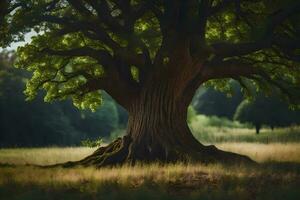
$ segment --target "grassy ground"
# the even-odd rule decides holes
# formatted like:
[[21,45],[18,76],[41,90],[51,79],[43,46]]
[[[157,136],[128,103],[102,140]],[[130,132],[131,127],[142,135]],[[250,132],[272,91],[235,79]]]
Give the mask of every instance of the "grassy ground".
[[300,127],[278,128],[273,131],[271,129],[265,128],[261,130],[260,134],[255,134],[255,129],[251,128],[241,128],[219,127],[215,127],[203,126],[195,121],[190,124],[190,127],[195,137],[200,141],[209,144],[229,142],[247,142],[254,143],[252,142],[263,143],[279,143],[296,142],[300,142]]
[[95,150],[95,148],[81,147],[69,147],[65,148],[53,147],[48,148],[24,148],[0,149],[0,163],[3,163],[19,165],[33,164],[40,165],[49,165],[62,162],[71,161],[75,161],[81,159],[90,154]]
[[[287,142],[281,143],[275,138],[279,135],[287,141],[298,136],[300,131],[297,127],[291,133],[290,129],[280,129],[270,134],[268,143],[258,139],[249,141],[244,139],[259,137],[249,130],[234,129],[228,134],[223,130],[215,133],[214,141],[221,141],[215,145],[222,149],[245,154],[262,164],[258,167],[244,166],[235,166],[190,164],[186,165],[181,163],[162,166],[158,164],[146,165],[138,165],[134,167],[124,166],[120,167],[99,169],[89,168],[64,169],[60,168],[45,169],[28,166],[20,166],[28,163],[33,164],[45,165],[72,160],[77,160],[91,153],[95,149],[87,148],[56,148],[0,149],[0,163],[7,163],[0,165],[0,200],[15,199],[41,200],[60,199],[64,200],[91,199],[150,199],[252,199],[282,199],[286,200],[293,199],[300,199],[300,143],[294,142]],[[267,137],[268,130],[263,130],[262,138]],[[229,138],[240,138],[229,142]],[[223,136],[223,140],[215,139]]]
[[201,199],[295,199],[299,199],[300,195],[299,187],[300,181],[299,169],[290,167],[288,173],[284,168],[284,166],[266,165],[262,168],[251,168],[243,166],[228,167],[217,165],[189,165],[177,164],[165,166],[153,165],[131,167],[107,168],[97,170],[92,168],[62,169],[58,168],[54,169],[42,169],[30,167],[2,167],[0,175],[0,198],[5,199],[105,199]]
[[300,143],[270,143],[266,144],[262,143],[235,142],[229,142],[225,143],[220,143],[215,145],[221,149],[232,152],[236,152],[242,154],[247,155],[251,158],[258,162],[262,163],[269,162],[295,162],[300,163]]
[[[79,147],[71,147],[63,148],[54,147],[50,148],[28,148],[6,149],[0,149],[0,163],[4,163],[18,165],[34,164],[37,165],[49,165],[62,162],[71,161],[75,161],[80,159],[92,153],[97,148]],[[267,144],[261,143],[233,142],[224,142],[214,144],[219,148],[223,150],[240,153],[241,154],[247,155],[253,159],[258,162],[300,162],[300,143],[271,143]]]

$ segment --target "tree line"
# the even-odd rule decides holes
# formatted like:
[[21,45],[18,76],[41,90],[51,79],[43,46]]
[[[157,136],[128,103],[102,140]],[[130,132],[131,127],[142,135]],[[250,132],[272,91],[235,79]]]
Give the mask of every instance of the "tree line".
[[0,54],[0,123],[0,147],[21,146],[42,146],[57,145],[61,146],[68,145],[78,145],[83,140],[88,139],[95,139],[99,137],[109,137],[112,132],[119,128],[125,128],[127,117],[127,113],[106,94],[103,94],[103,105],[94,112],[87,110],[80,110],[74,107],[70,101],[62,102],[53,102],[45,105],[42,93],[38,94],[37,100],[29,101],[25,101],[25,96],[23,93],[25,87],[25,83],[28,77],[28,73],[13,67],[14,55],[10,52],[4,52]]
[[272,130],[276,127],[285,127],[298,124],[300,123],[300,111],[293,108],[277,94],[273,93],[266,95],[260,92],[254,91],[255,95],[252,99],[244,98],[241,88],[234,80],[231,84],[230,92],[226,93],[216,90],[211,87],[199,89],[194,98],[192,104],[197,113],[210,116],[225,117],[229,119],[251,124],[256,130],[257,135],[263,126],[269,126]]

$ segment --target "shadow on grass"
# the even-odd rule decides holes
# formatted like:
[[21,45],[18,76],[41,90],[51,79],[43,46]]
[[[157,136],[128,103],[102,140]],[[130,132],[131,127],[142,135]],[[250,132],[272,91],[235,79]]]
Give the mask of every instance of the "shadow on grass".
[[147,182],[136,188],[128,186],[120,185],[117,183],[108,183],[100,185],[96,183],[80,183],[76,185],[25,185],[7,184],[0,188],[0,199],[19,200],[84,200],[88,199],[123,200],[157,200],[161,199],[170,200],[181,200],[179,199],[192,200],[200,199],[202,200],[215,199],[230,200],[235,199],[250,200],[254,199],[261,200],[299,200],[300,196],[299,185],[296,183],[284,184],[271,184],[263,181],[255,182],[251,180],[241,180],[230,179],[221,182],[215,187],[208,185],[183,192],[179,192],[178,189],[170,188],[170,186],[155,184]]
[[0,168],[11,168],[18,167],[16,165],[7,163],[0,163]]
[[[267,162],[253,168],[245,166],[241,169],[249,170],[249,176],[236,176],[235,173],[223,174],[209,174],[206,176],[195,176],[204,179],[210,176],[215,181],[211,181],[196,179],[192,173],[190,177],[182,176],[178,176],[175,181],[164,181],[160,182],[146,177],[141,177],[141,183],[137,186],[133,185],[129,182],[125,184],[121,184],[117,181],[109,181],[99,182],[93,179],[87,180],[80,180],[75,182],[71,182],[51,181],[43,183],[27,182],[29,183],[21,183],[8,178],[6,183],[0,181],[0,200],[53,200],[51,199],[60,200],[103,199],[107,200],[114,199],[128,200],[143,199],[143,200],[170,199],[178,200],[183,199],[187,200],[206,199],[235,199],[282,200],[296,200],[300,199],[300,192],[299,188],[300,182],[300,163],[286,162]],[[7,169],[12,174],[16,168],[23,167],[14,165],[1,163],[0,166],[3,170]],[[239,168],[223,167],[233,171]],[[252,172],[257,170],[259,173],[251,175]],[[288,175],[293,172],[292,178]]]
[[272,170],[279,171],[288,173],[289,172],[293,172],[299,174],[300,174],[300,163],[296,162],[266,162],[261,164],[260,163],[259,168],[270,170]]

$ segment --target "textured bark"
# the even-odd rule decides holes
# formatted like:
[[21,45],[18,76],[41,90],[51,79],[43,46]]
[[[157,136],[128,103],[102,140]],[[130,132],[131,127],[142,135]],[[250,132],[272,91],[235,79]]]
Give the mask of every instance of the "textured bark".
[[119,138],[105,147],[101,147],[91,155],[78,162],[73,162],[65,163],[64,166],[68,167],[76,165],[90,166],[94,166],[98,167],[128,163],[133,164],[137,162],[160,162],[165,163],[182,161],[183,162],[201,162],[206,163],[215,162],[234,163],[238,162],[249,163],[254,163],[248,157],[232,153],[222,151],[213,146],[205,146],[198,142],[193,136],[187,124],[187,110],[191,96],[180,96],[181,90],[180,82],[174,82],[174,78],[166,79],[156,79],[156,81],[150,81],[145,85],[144,89],[131,105],[128,109],[129,114],[129,118],[126,136]]

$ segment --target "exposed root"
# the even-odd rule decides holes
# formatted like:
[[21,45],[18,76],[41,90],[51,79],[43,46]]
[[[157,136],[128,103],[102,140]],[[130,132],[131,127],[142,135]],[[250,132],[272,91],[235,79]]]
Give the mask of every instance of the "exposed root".
[[234,164],[256,165],[258,164],[249,158],[249,157],[230,152],[226,152],[218,149],[213,145],[207,146],[202,146],[202,148],[196,149],[192,149],[188,150],[184,148],[180,149],[172,150],[168,150],[165,156],[160,153],[159,155],[152,155],[150,161],[146,155],[143,159],[139,158],[132,158],[132,140],[127,136],[122,137],[124,138],[119,138],[107,146],[98,148],[93,154],[83,159],[78,161],[59,164],[48,166],[46,167],[66,167],[85,166],[83,167],[91,166],[99,168],[106,166],[110,166],[121,165],[126,163],[133,164],[137,161],[140,162],[156,162],[167,163],[182,162],[203,163],[207,164],[211,163]]
[[107,146],[98,148],[94,153],[81,160],[73,162],[68,162],[60,164],[53,165],[48,167],[58,167],[56,166],[65,167],[69,167],[82,166],[86,167],[88,166],[101,167],[106,166],[119,165],[123,164],[126,160],[128,153],[130,141],[130,138],[126,136],[122,137],[124,138],[119,138],[114,141]]
[[256,165],[258,164],[247,156],[231,152],[220,150],[213,145],[210,145],[205,147],[208,149],[205,152],[206,156],[210,158],[212,162],[227,164],[239,164],[252,165]]

